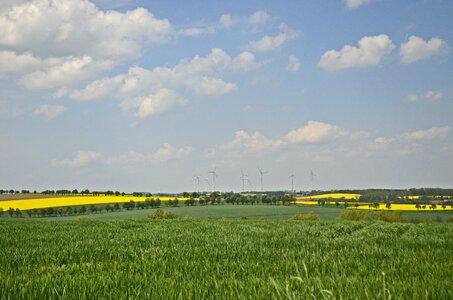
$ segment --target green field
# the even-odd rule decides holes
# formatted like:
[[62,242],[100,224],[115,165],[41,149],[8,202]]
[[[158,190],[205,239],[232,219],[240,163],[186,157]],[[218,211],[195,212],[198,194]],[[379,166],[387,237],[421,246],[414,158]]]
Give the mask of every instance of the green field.
[[[319,216],[321,220],[332,221],[336,219],[344,210],[343,206],[338,207],[334,206],[316,206],[312,205],[308,206],[302,205],[295,206],[269,205],[260,205],[219,205],[197,206],[188,207],[184,206],[176,207],[162,207],[162,209],[176,213],[180,217],[184,217],[198,219],[238,219],[242,217],[253,219],[288,219],[296,214],[313,212]],[[33,219],[46,221],[77,220],[80,218],[87,218],[91,220],[139,219],[147,218],[149,214],[154,211],[151,209],[134,209],[132,210],[123,210],[115,212],[106,212],[83,215],[79,215],[58,217],[35,218]],[[445,221],[453,217],[453,211],[448,210],[446,211],[416,211],[403,213],[409,220],[414,219],[418,219],[422,221],[434,221],[438,219]],[[29,218],[24,218],[21,220],[29,220]],[[3,218],[7,218],[6,213]]]
[[154,220],[70,221],[52,222],[11,220],[0,221],[0,299],[22,299],[29,298],[42,299],[57,298],[80,299],[106,298],[113,299],[219,299],[328,298],[387,299],[394,298],[417,299],[453,299],[453,225],[449,223],[395,224],[376,222],[303,222],[283,220]]

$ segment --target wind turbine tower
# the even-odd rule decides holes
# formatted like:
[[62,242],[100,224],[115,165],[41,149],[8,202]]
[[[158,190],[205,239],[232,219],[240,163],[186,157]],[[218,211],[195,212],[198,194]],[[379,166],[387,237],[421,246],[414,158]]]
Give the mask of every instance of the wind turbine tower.
[[267,171],[263,171],[259,168],[258,168],[261,178],[261,192],[263,192],[263,175],[269,172]]
[[312,192],[313,190],[314,177],[318,176],[310,169],[311,184],[311,188]]
[[200,176],[195,175],[194,178],[194,179],[196,182],[197,189],[197,193],[201,192],[200,191],[199,187],[200,185]]
[[293,172],[290,177],[289,175],[289,177],[291,180],[291,191],[293,194],[294,190],[294,180],[295,176]]
[[245,183],[249,181],[248,176],[245,174],[244,173],[242,169],[241,171],[241,175],[240,179],[242,180],[242,192],[245,192]]
[[213,170],[208,172],[208,173],[212,174],[212,183],[213,181],[212,188],[213,188],[212,192],[214,193],[215,191],[215,178],[217,177],[216,172],[216,166]]
[[211,184],[208,178],[205,178],[204,180],[206,183],[206,188],[207,186],[206,191],[207,193],[211,187]]

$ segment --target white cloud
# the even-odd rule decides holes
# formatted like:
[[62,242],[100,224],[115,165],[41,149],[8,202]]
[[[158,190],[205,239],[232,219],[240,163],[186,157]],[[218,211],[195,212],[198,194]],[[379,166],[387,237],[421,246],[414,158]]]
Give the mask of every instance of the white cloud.
[[235,136],[233,140],[227,144],[227,148],[238,148],[248,152],[254,152],[266,150],[273,150],[278,148],[282,146],[283,142],[279,139],[270,139],[264,136],[260,132],[249,133],[243,130],[235,131]]
[[56,105],[49,105],[45,104],[38,107],[33,113],[34,116],[43,118],[46,120],[51,120],[56,118],[62,114],[66,109],[64,106]]
[[56,98],[68,97],[74,100],[81,101],[93,100],[100,99],[108,95],[113,91],[122,83],[125,78],[125,75],[118,75],[118,76],[96,80],[86,86],[84,89],[71,91],[67,89],[61,89],[52,95],[55,99]]
[[270,17],[268,13],[264,11],[257,11],[251,15],[248,20],[251,25],[255,27],[263,25],[270,19]]
[[215,33],[215,29],[212,27],[191,27],[193,28],[188,28],[180,30],[179,33],[180,34],[185,36],[196,37],[204,35],[214,34]]
[[155,93],[139,99],[138,116],[141,118],[147,118],[156,116],[167,112],[171,110],[177,106],[187,103],[187,100],[181,98],[172,91],[167,89],[161,89]]
[[167,143],[165,143],[161,148],[157,149],[153,155],[153,158],[157,161],[165,161],[179,159],[183,158],[191,154],[193,150],[193,148],[189,146],[188,146],[181,148],[176,148],[171,145]]
[[172,32],[171,23],[166,19],[159,19],[146,9],[140,8],[123,13],[115,11],[101,11],[94,4],[87,0],[76,1],[70,0],[33,0],[23,3],[14,1],[13,6],[0,12],[0,47],[21,53],[29,51],[38,57],[55,57],[78,56],[82,53],[97,59],[113,59],[133,57],[139,54],[141,40],[145,39],[154,42],[161,42],[166,40]]
[[233,21],[231,15],[227,14],[223,14],[219,19],[219,23],[225,28],[228,29],[232,27],[233,25]]
[[300,61],[296,56],[292,55],[290,55],[288,60],[288,64],[286,68],[286,69],[291,72],[298,72],[300,68]]
[[424,93],[419,95],[415,94],[410,94],[407,96],[407,100],[415,102],[417,101],[428,102],[433,102],[439,100],[443,97],[443,92],[441,91],[435,91],[429,90]]
[[245,51],[243,52],[242,52],[236,57],[231,61],[231,67],[233,70],[237,70],[248,71],[259,68],[262,64],[257,62],[256,62],[254,54],[250,52],[246,51]]
[[55,159],[51,161],[52,165],[58,167],[65,167],[76,168],[86,166],[92,163],[93,163],[101,158],[101,154],[91,151],[78,151],[76,155],[73,159],[60,159],[62,160]]
[[54,66],[51,66],[43,70],[38,70],[24,76],[20,81],[26,88],[31,90],[48,89],[64,86],[70,86],[89,79],[99,72],[111,68],[113,62],[107,61],[93,61],[92,57],[85,56],[80,58],[75,57],[71,57]]
[[189,88],[193,90],[199,95],[204,96],[215,96],[230,93],[237,90],[237,86],[235,84],[226,82],[221,79],[212,78],[212,77],[204,76],[188,84]]
[[369,4],[370,2],[370,0],[345,0],[345,2],[346,6],[350,9],[354,9],[366,4]]
[[396,47],[387,35],[382,34],[375,36],[366,36],[360,39],[358,43],[358,47],[347,45],[343,47],[340,51],[332,50],[328,51],[322,55],[319,64],[319,66],[327,71],[332,72],[355,67],[365,67],[378,65],[384,56],[392,51]]
[[451,128],[448,126],[444,126],[442,127],[433,127],[427,130],[422,130],[410,132],[403,135],[402,134],[402,138],[409,140],[423,140],[438,139],[445,138],[449,133]]
[[[80,90],[61,89],[52,96],[57,97],[67,97],[76,100],[93,100],[110,96],[122,99],[122,107],[126,109],[139,108],[143,102],[142,111],[137,115],[142,116],[154,115],[154,104],[149,95],[154,95],[160,90],[165,89],[176,95],[176,89],[185,88],[199,95],[210,96],[223,95],[237,90],[236,84],[227,82],[220,78],[225,71],[248,71],[257,68],[262,64],[255,61],[254,55],[249,52],[243,52],[233,58],[221,49],[215,48],[206,57],[195,56],[190,60],[184,59],[172,68],[166,67],[159,67],[149,70],[136,66],[129,69],[127,73],[117,75],[113,77],[96,80]],[[175,106],[171,105],[166,111]],[[177,101],[172,104],[180,103]]]
[[308,121],[307,125],[303,127],[296,129],[290,131],[286,136],[286,140],[292,143],[315,143],[338,139],[357,140],[368,138],[370,134],[365,131],[357,131],[351,132],[334,125],[322,122],[316,121]]
[[295,39],[300,36],[301,32],[294,30],[284,27],[282,31],[275,36],[263,36],[260,40],[251,42],[247,45],[242,48],[254,52],[265,52],[274,50],[278,49],[288,42]]
[[286,136],[289,141],[294,142],[306,142],[310,143],[319,142],[324,140],[328,138],[334,138],[339,135],[341,130],[336,126],[329,124],[321,122],[315,121],[309,121],[306,126],[290,131]]
[[331,124],[315,121],[310,121],[303,127],[288,131],[287,135],[278,136],[274,138],[270,138],[257,131],[251,133],[244,130],[240,130],[236,131],[233,140],[214,148],[214,150],[222,149],[228,152],[237,152],[241,153],[245,152],[249,153],[256,152],[263,152],[275,150],[284,147],[289,147],[300,144],[301,145],[310,145],[335,141],[335,140],[352,141],[356,141],[361,139],[365,139],[369,137],[369,133],[363,131],[351,132]]
[[448,44],[444,41],[436,37],[426,41],[419,37],[415,36],[411,36],[406,43],[401,44],[399,52],[402,63],[411,63],[419,60],[428,58],[434,55],[441,55],[448,54],[450,50]]
[[29,71],[41,65],[42,61],[34,56],[29,52],[21,54],[16,53],[11,51],[0,51],[0,79],[3,74],[18,74]]

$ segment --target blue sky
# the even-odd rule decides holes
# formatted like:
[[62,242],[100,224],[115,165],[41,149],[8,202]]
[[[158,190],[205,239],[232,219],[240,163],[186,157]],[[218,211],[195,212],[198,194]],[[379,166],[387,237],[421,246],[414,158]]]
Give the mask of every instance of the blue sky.
[[[440,0],[424,1],[353,0],[309,1],[139,1],[5,0],[0,6],[0,187],[21,189],[78,188],[165,192],[212,189],[212,178],[208,172],[216,167],[216,190],[242,190],[241,169],[248,177],[247,190],[260,190],[259,168],[269,172],[264,176],[264,189],[290,189],[290,175],[294,173],[296,190],[352,188],[450,187],[453,180],[453,70],[451,51],[453,44],[453,2]],[[317,175],[311,183],[310,169]],[[194,176],[201,178],[198,188]]]

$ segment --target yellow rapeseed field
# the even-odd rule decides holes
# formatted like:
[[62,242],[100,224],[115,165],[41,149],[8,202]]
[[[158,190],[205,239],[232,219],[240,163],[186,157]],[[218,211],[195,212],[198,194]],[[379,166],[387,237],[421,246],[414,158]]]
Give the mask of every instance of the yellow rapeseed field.
[[327,194],[322,194],[318,195],[310,196],[297,197],[298,200],[311,200],[309,199],[317,200],[330,198],[335,199],[339,199],[354,200],[358,199],[361,195],[360,194],[342,193],[329,193]]
[[356,207],[358,208],[351,207],[351,209],[373,210],[380,210],[401,211],[431,211],[435,210],[437,211],[452,210],[450,206],[448,206],[444,209],[441,205],[436,205],[436,208],[431,208],[433,207],[429,204],[423,205],[421,206],[426,208],[422,208],[418,209],[415,204],[392,204],[390,208],[391,209],[386,208],[386,204],[380,204],[379,208],[371,208],[367,205]]
[[[0,201],[0,209],[7,210],[11,208],[23,210],[27,210],[37,208],[62,207],[63,206],[89,205],[94,204],[121,203],[132,201],[137,202],[145,201],[148,197],[125,196],[72,196],[70,197],[65,197],[43,198],[38,199],[18,200]],[[151,197],[156,199],[158,198],[162,201],[174,200],[174,197],[155,197]],[[177,198],[181,201],[187,200],[187,198]]]

